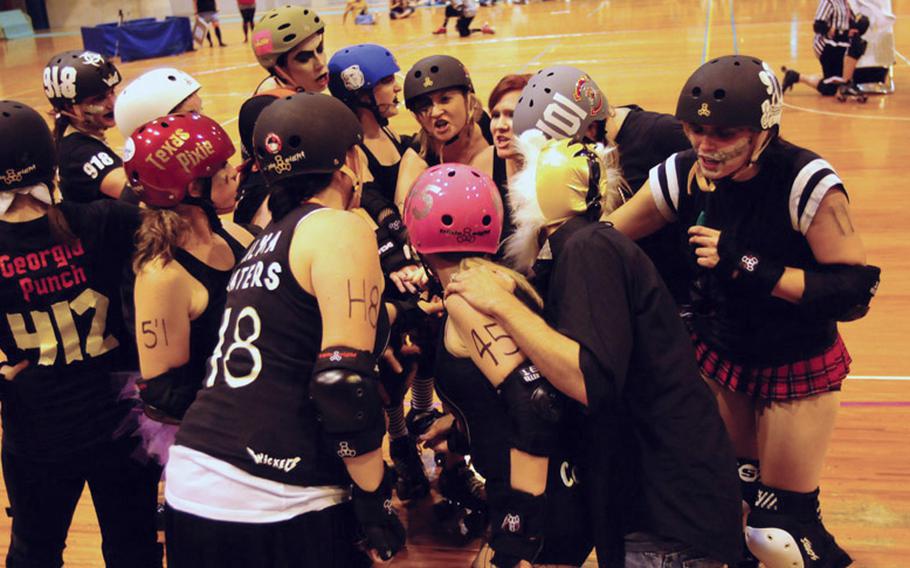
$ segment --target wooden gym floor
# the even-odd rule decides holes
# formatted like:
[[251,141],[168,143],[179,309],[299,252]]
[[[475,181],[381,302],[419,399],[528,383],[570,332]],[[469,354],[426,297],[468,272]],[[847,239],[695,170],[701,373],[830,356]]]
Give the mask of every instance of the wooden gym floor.
[[[845,385],[841,412],[821,483],[825,522],[860,567],[890,568],[910,565],[910,358],[906,342],[910,336],[910,239],[907,170],[910,160],[910,84],[908,80],[910,40],[901,34],[910,12],[908,0],[895,0],[897,57],[894,94],[871,98],[866,105],[823,99],[804,85],[787,94],[782,135],[821,154],[837,168],[850,192],[855,223],[866,244],[869,262],[883,267],[883,280],[869,316],[841,328],[854,360],[851,379]],[[346,45],[372,41],[390,47],[405,70],[418,59],[438,52],[458,56],[468,67],[483,100],[502,74],[533,71],[556,62],[580,67],[593,76],[613,104],[636,103],[650,110],[673,113],[677,94],[686,78],[705,58],[738,51],[764,58],[777,69],[783,64],[811,74],[820,69],[811,50],[811,27],[816,0],[600,0],[562,0],[480,8],[476,23],[490,22],[498,33],[459,39],[452,24],[446,37],[429,34],[442,22],[442,7],[421,7],[411,19],[392,23],[378,4],[373,9],[379,24],[370,27],[341,24],[341,4],[313,5],[327,20],[326,48],[329,54]],[[121,64],[126,83],[147,69],[165,65],[181,67],[201,81],[206,113],[218,120],[236,137],[236,116],[240,105],[263,77],[234,18],[223,23],[226,46],[168,58]],[[0,42],[0,97],[47,109],[41,85],[41,67],[55,52],[82,47],[78,32],[47,37]],[[410,529],[408,550],[393,563],[399,566],[465,566],[473,556],[477,541],[463,545],[437,527],[426,502],[406,511]],[[97,526],[88,496],[79,505],[65,556],[68,567],[102,567]],[[416,125],[405,109],[393,123],[401,132],[412,132]],[[0,518],[0,550],[5,550],[9,537],[9,519]],[[121,149],[122,141],[114,129],[110,136],[113,148]]]

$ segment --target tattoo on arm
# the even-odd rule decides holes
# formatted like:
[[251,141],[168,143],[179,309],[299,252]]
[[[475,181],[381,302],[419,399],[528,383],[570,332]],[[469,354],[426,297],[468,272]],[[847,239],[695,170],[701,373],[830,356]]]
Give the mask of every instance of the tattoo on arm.
[[375,329],[379,318],[380,300],[381,300],[378,286],[372,285],[367,296],[367,284],[365,280],[361,280],[360,293],[359,297],[355,295],[357,287],[355,283],[353,287],[350,278],[347,282],[349,318],[354,318],[353,312],[355,304],[361,304],[364,319]]
[[852,235],[855,231],[846,206],[839,204],[832,207],[832,212],[837,226],[842,236],[847,236]]
[[169,345],[166,326],[166,319],[156,319],[141,321],[141,329],[143,340],[143,345],[149,349],[154,349],[160,345],[167,346]]

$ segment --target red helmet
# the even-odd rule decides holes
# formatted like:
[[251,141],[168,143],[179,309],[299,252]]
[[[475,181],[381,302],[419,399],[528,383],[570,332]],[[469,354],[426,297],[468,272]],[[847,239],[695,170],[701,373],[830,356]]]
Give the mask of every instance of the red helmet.
[[499,249],[503,218],[503,206],[496,183],[487,175],[470,166],[454,163],[445,163],[430,168],[418,177],[409,193],[405,204],[404,221],[412,244],[419,254],[450,252],[469,252],[493,254]]
[[130,184],[134,186],[143,202],[154,207],[172,207],[183,201],[187,191],[187,187],[193,180],[210,177],[234,154],[235,148],[228,135],[217,122],[205,116],[193,113],[164,116],[147,123],[136,130],[126,142],[124,150],[124,165]]

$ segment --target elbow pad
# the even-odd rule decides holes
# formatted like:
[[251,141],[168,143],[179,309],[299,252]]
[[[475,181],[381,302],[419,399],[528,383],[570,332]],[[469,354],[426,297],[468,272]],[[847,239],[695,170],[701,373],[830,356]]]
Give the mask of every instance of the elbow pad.
[[813,23],[813,29],[815,33],[822,35],[826,35],[830,27],[829,23],[824,20],[815,20]]
[[380,447],[385,430],[383,407],[375,371],[375,358],[368,352],[345,347],[331,347],[318,354],[309,386],[309,398],[316,405],[318,419],[322,424],[324,436],[332,451],[341,458],[350,458],[368,453]]
[[851,28],[856,29],[857,35],[861,36],[867,32],[870,26],[870,21],[868,17],[864,15],[859,15],[851,24]]
[[835,264],[818,266],[810,270],[805,270],[805,287],[800,306],[808,316],[843,321],[851,321],[862,318],[868,312],[870,301],[877,291],[880,280],[880,268],[872,265],[864,266]]
[[525,361],[509,374],[498,389],[501,400],[505,403],[512,425],[512,444],[516,449],[536,456],[548,456],[555,450],[558,436],[558,424],[562,416],[564,403],[564,396],[552,386],[529,361]]
[[177,368],[173,368],[162,374],[150,379],[139,379],[136,384],[142,401],[145,405],[145,411],[148,416],[158,421],[166,423],[179,423],[194,400],[202,382],[191,378],[187,371],[187,364]]

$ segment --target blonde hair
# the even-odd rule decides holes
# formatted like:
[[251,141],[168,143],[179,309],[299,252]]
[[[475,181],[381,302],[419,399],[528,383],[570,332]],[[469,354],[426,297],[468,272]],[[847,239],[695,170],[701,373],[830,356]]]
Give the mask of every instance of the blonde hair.
[[138,274],[146,264],[154,260],[159,260],[165,265],[174,259],[174,250],[184,245],[187,235],[191,229],[189,222],[174,211],[169,209],[147,209],[142,212],[142,223],[136,234],[136,252],[133,259],[133,271]]
[[[463,90],[466,103],[468,118],[464,129],[467,129],[468,124],[473,125],[479,123],[483,115],[483,109],[481,101],[473,91]],[[415,136],[418,149],[418,154],[425,162],[431,149],[432,139],[422,126]],[[445,163],[441,150],[439,157],[439,163]],[[473,135],[473,127],[467,133],[468,138]]]
[[538,311],[543,310],[543,300],[530,283],[523,275],[511,269],[496,263],[486,258],[482,257],[473,256],[464,258],[459,263],[459,271],[476,268],[490,272],[494,272],[507,277],[513,281],[515,285],[514,294],[532,309]]

